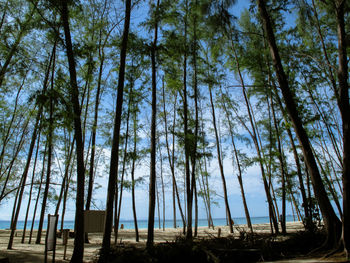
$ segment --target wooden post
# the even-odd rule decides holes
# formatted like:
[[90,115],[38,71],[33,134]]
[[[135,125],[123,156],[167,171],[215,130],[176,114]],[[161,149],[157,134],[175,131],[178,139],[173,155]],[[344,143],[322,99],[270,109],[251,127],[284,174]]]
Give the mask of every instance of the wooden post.
[[68,245],[69,231],[71,230],[67,229],[63,229],[62,235],[62,239],[64,247],[64,254],[63,258],[64,260],[66,259],[67,243]]

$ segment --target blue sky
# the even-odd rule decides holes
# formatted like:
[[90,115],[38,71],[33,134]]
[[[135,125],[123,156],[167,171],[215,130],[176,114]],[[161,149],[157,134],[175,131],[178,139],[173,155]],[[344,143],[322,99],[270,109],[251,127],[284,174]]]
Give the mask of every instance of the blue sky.
[[[243,179],[245,187],[247,201],[251,216],[267,216],[268,212],[265,194],[261,178],[259,166],[254,166],[247,169]],[[225,159],[224,165],[225,173],[228,186],[229,196],[229,201],[232,217],[244,217],[244,211],[241,196],[238,184],[237,179],[233,173],[230,156]],[[146,219],[148,214],[148,188],[146,184],[138,189],[136,193],[138,218],[142,219]],[[107,185],[106,186],[107,179],[106,177],[97,179],[103,187],[94,191],[94,195],[98,209],[103,209],[105,204]],[[212,187],[216,190],[219,195],[223,196],[222,191],[222,185],[218,167],[214,159],[210,171],[213,176],[213,183]],[[125,192],[123,196],[123,205],[121,217],[125,219],[132,219],[131,200],[130,192]],[[223,198],[217,196],[215,200],[220,206],[213,206],[213,217],[217,218],[221,218],[225,217],[225,210]],[[11,217],[13,203],[13,199],[2,204],[0,218],[2,220],[9,220]],[[232,8],[232,12],[235,16],[239,16],[243,9],[248,8],[250,4],[249,0],[237,1],[237,4]],[[166,194],[167,205],[166,210],[166,218],[172,218],[172,212],[171,193],[169,189]],[[75,207],[74,200],[70,200],[68,206],[66,219],[70,220],[74,219],[74,209]],[[20,220],[24,218],[25,210],[27,202],[27,195],[22,203],[21,212],[19,218]],[[199,218],[205,218],[206,215],[203,204],[200,199]],[[148,173],[147,167],[142,166],[138,168],[139,177],[144,173]],[[292,214],[289,203],[287,206],[287,214]],[[53,206],[52,204],[47,213],[52,212]],[[136,12],[142,12],[141,9]],[[134,17],[139,15],[133,14]],[[179,218],[179,214],[176,216]]]

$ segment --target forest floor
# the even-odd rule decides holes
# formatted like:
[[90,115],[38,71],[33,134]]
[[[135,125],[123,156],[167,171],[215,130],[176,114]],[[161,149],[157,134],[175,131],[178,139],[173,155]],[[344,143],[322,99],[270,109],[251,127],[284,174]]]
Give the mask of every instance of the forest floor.
[[[19,263],[24,262],[29,263],[40,262],[44,262],[44,255],[45,247],[44,243],[45,235],[44,231],[41,244],[35,244],[36,233],[35,231],[32,240],[32,244],[28,244],[28,232],[24,244],[21,243],[22,231],[18,230],[14,239],[13,245],[13,249],[9,250],[7,248],[10,232],[9,230],[0,230],[0,263],[2,258],[8,258],[10,263],[13,262]],[[142,229],[139,231],[140,237],[140,242],[136,243],[134,230],[126,229],[119,229],[118,242],[117,247],[132,247],[135,249],[141,249],[145,247],[147,236],[147,229]],[[90,233],[89,238],[90,244],[85,244],[84,255],[84,262],[95,262],[102,242],[102,233],[94,234]],[[289,255],[287,260],[273,261],[264,261],[267,262],[302,262],[306,263],[317,262],[346,262],[342,254],[338,254],[330,258],[322,258],[323,254],[308,256],[300,256],[294,259]],[[159,244],[168,244],[176,239],[181,238],[182,229],[166,228],[164,232],[162,229],[155,229],[155,242]],[[232,237],[227,226],[218,226],[213,229],[209,229],[206,227],[198,227],[198,235],[199,239],[217,239],[220,231],[220,237]],[[73,246],[74,238],[69,238],[66,253],[66,260],[63,260],[64,250],[62,243],[62,238],[57,239],[55,262],[68,262],[73,252]],[[301,222],[287,222],[287,232],[292,234],[303,230],[303,226]],[[254,224],[254,232],[262,235],[270,233],[270,224]],[[233,235],[236,239],[248,232],[247,226],[241,225],[237,225]],[[284,237],[282,236],[275,237],[274,240],[278,239],[282,241],[288,239],[288,235]],[[52,252],[48,252],[48,263],[52,258]],[[259,259],[260,261],[265,259]]]

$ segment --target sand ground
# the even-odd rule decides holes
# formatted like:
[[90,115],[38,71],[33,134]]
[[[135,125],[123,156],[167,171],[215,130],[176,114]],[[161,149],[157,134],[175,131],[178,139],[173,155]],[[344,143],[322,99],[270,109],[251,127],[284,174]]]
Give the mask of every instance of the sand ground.
[[[29,233],[26,234],[26,239],[24,244],[21,244],[22,230],[17,230],[16,236],[13,243],[13,249],[9,250],[7,248],[10,232],[9,230],[0,230],[0,257],[7,257],[11,263],[14,262],[19,263],[24,262],[31,263],[44,262],[45,240],[45,231],[43,234],[41,244],[35,244],[36,232],[34,234],[32,240],[32,244],[28,244],[28,237]],[[101,246],[102,240],[102,233],[89,233],[90,244],[85,244],[84,251],[84,262],[92,262]],[[182,234],[182,229],[167,228],[164,232],[162,229],[155,229],[155,242],[160,242],[171,241]],[[63,259],[64,249],[61,238],[58,238],[56,248],[56,258],[55,262],[68,262],[73,252],[73,245],[74,239],[69,239],[67,247],[66,260]],[[219,226],[209,230],[208,227],[199,227],[198,232],[198,237],[203,237],[218,236],[219,228],[222,236],[226,236],[230,235],[229,230],[227,226]],[[118,242],[129,243],[136,244],[135,239],[135,230],[121,229],[118,235]],[[295,232],[303,229],[303,226],[301,222],[287,222],[287,232]],[[270,224],[254,224],[254,232],[266,233],[270,232]],[[147,238],[147,229],[139,229],[140,239],[139,246],[144,246]],[[238,235],[241,230],[249,231],[245,225],[239,225],[235,227],[234,235]],[[51,262],[52,258],[52,252],[48,252],[48,262]],[[320,262],[318,261],[306,261],[310,259],[305,259],[305,262]],[[283,262],[293,262],[291,261],[280,261]],[[302,261],[293,261],[297,263]],[[114,240],[114,236],[112,236],[113,242]]]

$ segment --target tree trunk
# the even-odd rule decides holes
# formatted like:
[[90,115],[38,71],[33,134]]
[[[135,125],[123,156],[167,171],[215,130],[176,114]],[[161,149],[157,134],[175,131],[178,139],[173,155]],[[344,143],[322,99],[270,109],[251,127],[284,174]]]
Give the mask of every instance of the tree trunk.
[[[250,123],[251,125],[251,131],[240,117],[239,120],[246,129],[250,135],[254,143],[257,153],[259,161],[260,168],[267,200],[269,209],[269,214],[271,222],[277,234],[279,232],[277,219],[275,213],[275,211],[269,185],[268,185],[265,171],[261,152],[258,139],[258,134],[256,130],[254,118],[250,105],[249,101],[246,94],[246,89],[244,80],[241,72],[240,65],[235,47],[234,43],[231,35],[231,44],[234,57],[236,64],[236,66],[242,87],[242,91],[244,96],[245,103],[246,105]],[[270,231],[273,231],[272,227]]]
[[[46,180],[44,194],[42,204],[40,219],[39,224],[36,241],[36,244],[40,244],[43,224],[44,219],[45,215],[47,199],[48,199],[51,175],[51,167],[53,151],[53,143],[54,129],[53,116],[54,112],[52,92],[53,90],[53,84],[51,87],[50,101],[49,108],[49,122],[47,139],[48,147],[48,159],[47,163]],[[53,70],[54,68],[54,63],[53,64]],[[55,55],[54,57],[54,61],[55,61]]]
[[137,112],[138,111],[134,110],[133,122],[134,122],[133,128],[134,132],[134,136],[133,153],[132,166],[131,171],[132,189],[132,206],[133,214],[136,239],[136,242],[139,242],[139,234],[137,220],[136,210],[135,191],[135,180],[134,176],[135,172],[135,164],[137,156]]
[[276,114],[273,100],[272,99],[272,94],[270,94],[270,103],[272,111],[273,121],[277,139],[277,143],[278,157],[280,165],[281,178],[282,198],[282,205],[281,224],[282,234],[286,236],[286,169],[284,161],[282,149],[281,144],[281,136],[279,126],[278,126]]
[[[8,249],[12,249],[13,240],[19,214],[23,195],[26,181],[34,148],[38,130],[39,128],[39,121],[40,121],[43,109],[43,105],[41,104],[40,104],[36,118],[34,129],[32,134],[31,143],[29,147],[26,164],[22,175],[21,180],[20,190],[19,194],[17,207],[14,219],[12,223],[11,224],[11,232],[9,241],[8,245]],[[49,61],[47,70],[45,76],[43,88],[43,94],[47,93],[46,92],[49,75],[51,64],[52,63],[55,52],[56,46],[56,41],[55,43]]]
[[170,150],[168,136],[167,111],[166,113],[165,102],[165,94],[164,79],[163,81],[162,89],[163,103],[163,109],[164,113],[163,115],[164,119],[164,123],[165,135],[167,152],[168,156],[169,164],[171,170],[173,189],[173,203],[174,219],[173,224],[174,222],[174,228],[178,227],[177,226],[176,217],[176,204],[175,195],[177,200],[177,201],[184,228],[185,231],[186,222],[181,205],[181,203],[177,185],[175,175],[175,133],[176,115],[176,111],[177,93],[175,94],[174,109],[173,123],[172,136],[172,142],[173,148],[170,154]]
[[165,190],[163,174],[163,159],[162,155],[159,140],[158,142],[159,155],[160,161],[160,166],[161,170],[160,175],[162,191],[162,211],[163,217],[162,215],[163,227],[163,231],[165,231]]
[[31,227],[28,244],[31,244],[31,242],[33,231],[36,216],[36,212],[37,210],[38,204],[40,197],[41,189],[45,173],[45,166],[47,151],[47,142],[45,145],[44,155],[43,158],[42,169],[41,173],[40,182],[39,186],[36,200],[34,208],[32,222]]
[[[199,127],[199,122],[198,117],[199,119],[198,108],[198,96],[199,98],[198,89],[197,64],[197,52],[198,48],[197,37],[197,15],[195,11],[193,14],[193,51],[192,55],[193,59],[193,72],[194,70],[193,83],[194,96],[195,106],[195,122],[194,137],[191,142],[191,150],[190,154],[191,158],[191,166],[192,170],[191,177],[191,182],[190,195],[193,200],[194,193],[195,195],[195,231],[194,236],[197,236],[198,220],[198,202],[196,194],[196,171],[197,151],[197,147]],[[198,5],[197,0],[195,0],[194,4],[194,8],[197,8]],[[193,201],[191,199],[191,207]]]
[[192,239],[192,209],[193,195],[191,195],[191,185],[190,162],[190,145],[188,133],[188,114],[187,91],[187,56],[188,58],[187,49],[187,37],[188,31],[187,33],[188,21],[188,1],[186,0],[185,3],[184,31],[184,49],[183,72],[183,120],[184,122],[183,127],[184,137],[185,159],[185,187],[186,191],[187,211],[187,220],[186,227],[187,225],[186,239]]
[[24,225],[22,237],[21,242],[23,244],[25,239],[27,223],[30,207],[31,203],[33,188],[34,184],[36,167],[38,156],[39,151],[40,139],[41,132],[39,131],[37,142],[37,144],[35,156],[33,167],[33,170],[31,184],[30,188],[28,201],[27,208],[26,212]]
[[347,1],[341,0],[335,3],[336,7],[337,32],[338,38],[338,55],[339,63],[338,70],[339,92],[339,97],[338,104],[341,114],[342,119],[343,143],[343,169],[342,173],[343,189],[343,203],[342,238],[345,251],[349,260],[350,256],[350,210],[349,206],[350,198],[350,115],[349,94],[348,71],[347,46],[348,46],[346,38],[344,12]]
[[157,0],[157,3],[155,13],[155,18],[156,16],[154,27],[154,37],[151,49],[152,76],[152,112],[151,135],[151,143],[150,166],[149,193],[149,207],[148,222],[147,247],[149,248],[153,247],[154,237],[154,220],[156,195],[155,191],[156,185],[156,120],[157,100],[156,94],[157,90],[156,83],[156,75],[157,71],[156,58],[157,47],[158,29],[159,10],[160,0]]
[[322,213],[327,234],[327,238],[325,242],[325,246],[333,247],[338,241],[341,229],[341,223],[337,217],[330,202],[326,192],[314,157],[308,137],[298,112],[296,103],[292,92],[289,87],[288,81],[283,68],[276,43],[270,18],[267,12],[264,0],[258,0],[258,6],[266,36],[270,49],[270,53],[272,58],[279,84],[286,106],[288,112],[301,145],[306,164],[310,173],[315,193],[317,199]]
[[84,181],[85,177],[84,154],[83,136],[82,132],[81,117],[81,109],[79,101],[79,92],[77,84],[76,69],[70,30],[69,19],[68,0],[62,0],[61,5],[61,17],[63,25],[65,37],[66,50],[68,62],[70,78],[70,86],[69,93],[70,93],[74,116],[74,127],[76,146],[77,174],[77,186],[76,201],[75,224],[75,235],[73,255],[72,254],[71,262],[83,262],[84,246]]
[[[126,125],[125,140],[123,158],[122,168],[122,172],[120,184],[120,194],[118,199],[117,197],[118,193],[116,190],[115,196],[116,194],[115,207],[115,220],[114,225],[115,239],[115,243],[117,243],[118,232],[119,224],[121,209],[123,193],[124,175],[125,177],[126,164],[128,147],[129,131],[129,121],[130,115],[132,86],[131,87],[129,94],[128,111],[127,109]],[[118,188],[116,185],[116,189]]]
[[221,178],[222,180],[224,196],[225,206],[227,214],[230,232],[231,233],[233,233],[233,227],[231,214],[229,206],[227,191],[226,182],[221,155],[219,139],[216,123],[215,110],[213,100],[211,87],[209,87],[210,102],[211,106],[212,116],[212,121],[214,129],[216,141],[217,155]]
[[64,190],[66,187],[67,181],[70,179],[68,179],[70,167],[74,146],[75,140],[74,137],[70,145],[70,148],[68,148],[68,155],[66,161],[65,172],[63,178],[62,185],[61,183],[61,188],[57,203],[55,211],[56,216],[59,212],[60,206],[62,199],[64,191]]
[[123,94],[125,74],[125,65],[130,21],[131,5],[131,0],[126,0],[125,5],[125,14],[124,29],[122,39],[120,59],[119,73],[118,84],[118,90],[116,108],[116,112],[115,116],[114,125],[112,145],[109,176],[108,185],[107,196],[106,213],[105,226],[102,244],[101,255],[98,262],[104,262],[107,255],[108,255],[110,248],[110,243],[111,233],[113,218],[113,204],[114,199],[119,157],[118,155],[120,134],[121,116],[122,112]]
[[[310,209],[304,185],[304,183],[301,170],[301,166],[298,153],[297,150],[291,130],[289,127],[286,127],[287,132],[291,145],[295,162],[297,168],[297,172],[299,184],[299,189],[301,193],[302,197],[302,206],[304,210],[304,216],[305,216],[304,220],[304,225],[306,229],[311,229],[312,225],[312,221],[310,215]],[[276,87],[273,83],[273,85],[276,99],[280,109],[283,113],[283,116],[286,123],[288,122],[284,107],[283,106]]]
[[[88,187],[86,203],[85,210],[90,210],[90,206],[91,204],[93,187],[94,179],[95,154],[96,152],[96,138],[98,122],[98,118],[99,108],[101,89],[102,78],[104,59],[104,55],[102,50],[102,54],[100,54],[100,62],[98,78],[97,85],[96,97],[95,100],[94,119],[92,127],[91,142],[91,154],[90,158],[89,175]],[[85,233],[85,242],[87,243],[89,242],[88,237],[88,233]]]
[[253,229],[250,216],[249,211],[246,200],[244,188],[243,184],[242,173],[241,165],[236,146],[234,139],[232,123],[231,122],[230,115],[227,109],[225,102],[223,100],[223,107],[226,115],[228,126],[229,124],[229,131],[233,148],[234,152],[234,158],[236,162],[238,171],[237,177],[240,187],[243,204],[247,223],[248,228],[250,229],[251,233],[253,233]]

